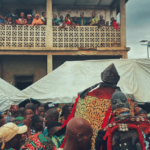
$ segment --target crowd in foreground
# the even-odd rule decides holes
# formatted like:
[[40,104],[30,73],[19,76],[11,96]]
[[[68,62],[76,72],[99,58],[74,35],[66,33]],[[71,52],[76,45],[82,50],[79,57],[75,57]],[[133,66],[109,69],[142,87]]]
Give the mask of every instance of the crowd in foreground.
[[[47,103],[44,105],[35,104],[31,103],[27,103],[25,107],[20,107],[20,108],[16,105],[12,105],[7,113],[1,113],[0,118],[0,148],[4,150],[13,150],[13,149],[17,150],[21,149],[26,150],[55,150],[59,148],[63,142],[64,138],[65,138],[65,134],[68,135],[69,139],[67,140],[65,145],[69,147],[65,149],[73,149],[70,147],[75,145],[74,144],[77,146],[84,146],[83,144],[79,145],[76,145],[75,139],[77,134],[78,130],[82,133],[90,135],[85,144],[86,144],[91,141],[89,141],[92,136],[92,129],[87,121],[83,119],[79,118],[75,118],[70,121],[68,125],[66,130],[61,128],[62,125],[68,117],[72,110],[72,106],[68,105],[65,105],[62,110],[57,106],[59,105],[55,105],[51,103]],[[87,124],[88,129],[84,129],[84,126]],[[70,142],[72,142],[72,146]],[[68,145],[67,143],[68,140]]]
[[[77,26],[99,26],[97,27],[106,26],[114,26],[117,30],[118,26],[118,25],[115,20],[113,16],[111,19],[111,23],[108,22],[110,21],[105,21],[102,14],[100,15],[100,19],[96,17],[96,16],[95,12],[92,13],[92,17],[89,21],[88,19],[84,17],[84,12],[82,12],[81,11],[80,16],[78,19],[76,16],[72,17],[68,14],[67,14],[64,19],[62,14],[59,19],[56,14],[53,15],[52,24],[54,26],[59,26],[59,28],[61,28],[68,29],[66,28],[70,26],[74,29]],[[29,15],[25,16],[24,12],[21,12],[19,18],[18,16],[10,12],[6,14],[2,13],[0,15],[0,25],[14,25],[12,26],[19,25],[27,25],[25,26],[34,25],[32,26],[39,25],[46,25],[47,20],[46,13],[44,12],[42,12],[42,16],[41,19],[39,14],[27,14]]]

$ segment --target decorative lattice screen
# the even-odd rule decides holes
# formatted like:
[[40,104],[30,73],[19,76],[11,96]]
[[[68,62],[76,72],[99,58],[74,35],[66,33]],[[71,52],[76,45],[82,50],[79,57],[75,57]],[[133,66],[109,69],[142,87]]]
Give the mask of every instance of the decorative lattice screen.
[[88,48],[107,47],[119,47],[121,46],[120,33],[120,28],[117,30],[113,28],[115,27],[109,26],[104,26],[100,28],[96,27],[86,26],[79,26],[74,29],[74,30],[70,27],[69,27],[66,29],[61,28],[54,26],[53,29],[53,47],[67,47],[72,48],[70,47]]
[[46,30],[46,26],[28,26],[18,25],[14,26],[6,25],[4,26],[0,26],[0,46],[3,47],[45,47],[45,42]]

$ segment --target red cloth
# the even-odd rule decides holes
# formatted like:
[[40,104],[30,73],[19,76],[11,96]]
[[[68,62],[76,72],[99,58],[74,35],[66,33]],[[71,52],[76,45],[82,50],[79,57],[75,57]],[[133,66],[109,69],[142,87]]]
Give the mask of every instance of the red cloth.
[[100,87],[97,89],[93,90],[93,91],[88,93],[89,96],[91,96],[103,99],[111,99],[112,94],[115,92],[115,89],[111,87]]
[[119,28],[116,21],[113,21],[113,24],[114,28],[118,30]]
[[[112,141],[113,135],[116,130],[118,130],[119,126],[120,125],[117,125],[111,128],[108,128],[106,133],[104,137],[104,139],[105,141],[107,137],[108,138],[107,143],[107,150],[112,150]],[[146,150],[144,142],[144,140],[141,128],[133,124],[128,124],[128,128],[131,129],[135,129],[137,131],[140,144],[141,144],[142,150]]]

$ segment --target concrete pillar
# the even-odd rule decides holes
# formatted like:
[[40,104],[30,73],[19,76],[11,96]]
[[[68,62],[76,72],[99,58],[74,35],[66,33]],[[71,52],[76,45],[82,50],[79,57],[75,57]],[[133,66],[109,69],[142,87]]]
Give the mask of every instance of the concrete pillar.
[[127,51],[123,51],[125,52],[122,52],[122,59],[127,59]]
[[53,67],[53,61],[52,56],[53,55],[49,54],[47,56],[47,73],[48,75],[51,71],[52,73]]
[[52,49],[53,45],[53,38],[52,34],[53,36],[52,31],[52,0],[47,0],[46,9],[47,14],[46,15],[47,19],[46,32],[46,49],[48,50]]
[[120,0],[120,24],[121,38],[121,47],[126,47],[126,15],[125,4],[125,0]]

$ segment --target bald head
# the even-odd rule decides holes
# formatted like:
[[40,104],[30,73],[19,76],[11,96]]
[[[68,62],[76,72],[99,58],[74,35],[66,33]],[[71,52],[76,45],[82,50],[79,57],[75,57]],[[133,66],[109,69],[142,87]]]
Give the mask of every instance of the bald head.
[[[90,150],[91,146],[91,140],[93,133],[93,131],[91,125],[90,126],[89,122],[82,118],[75,117],[69,121],[67,125],[66,132],[67,137],[66,142],[66,147],[68,142],[68,145],[70,145],[72,143],[72,145],[76,144],[79,147],[76,149],[85,150]],[[75,142],[77,143],[73,143],[71,142]]]
[[59,114],[58,110],[56,108],[53,108],[49,109],[47,112],[46,110],[45,117],[45,125],[47,126],[52,122],[57,121],[58,123]]

